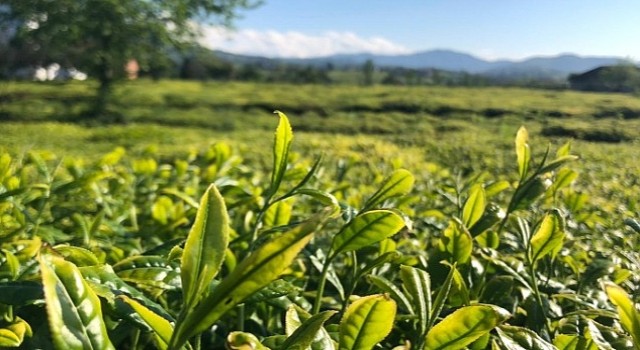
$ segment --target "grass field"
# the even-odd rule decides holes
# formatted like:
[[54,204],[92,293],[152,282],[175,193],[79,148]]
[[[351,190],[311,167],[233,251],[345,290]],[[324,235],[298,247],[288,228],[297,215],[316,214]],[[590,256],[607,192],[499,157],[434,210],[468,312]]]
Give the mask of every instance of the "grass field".
[[46,150],[59,154],[90,157],[107,152],[118,146],[124,147],[132,154],[142,154],[151,147],[163,157],[181,155],[219,141],[228,142],[250,158],[264,157],[275,120],[272,112],[278,109],[288,114],[297,136],[296,151],[308,154],[323,152],[331,159],[354,156],[385,159],[399,158],[408,166],[416,166],[425,161],[442,164],[462,172],[477,169],[502,171],[505,164],[510,164],[513,135],[520,126],[525,125],[538,144],[560,144],[571,139],[576,151],[590,168],[597,168],[605,180],[607,169],[614,168],[622,172],[624,179],[639,173],[637,148],[640,141],[640,97],[621,94],[602,94],[511,88],[477,88],[291,85],[267,85],[240,83],[164,81],[154,82],[142,80],[123,84],[117,88],[113,109],[124,116],[128,124],[103,126],[79,121],[82,110],[86,109],[93,91],[92,83],[48,84],[6,82],[0,88],[1,148],[16,153],[32,150]]
[[[399,349],[594,349],[599,348],[638,349],[640,316],[636,306],[640,293],[640,198],[640,98],[631,95],[500,88],[269,85],[138,80],[117,86],[111,112],[121,115],[126,123],[102,125],[82,114],[90,104],[93,83],[52,84],[6,83],[0,86],[0,315],[1,347],[81,349],[77,339],[119,349],[250,348],[288,349],[294,346],[330,349],[390,348]],[[355,337],[370,344],[356,346]]]

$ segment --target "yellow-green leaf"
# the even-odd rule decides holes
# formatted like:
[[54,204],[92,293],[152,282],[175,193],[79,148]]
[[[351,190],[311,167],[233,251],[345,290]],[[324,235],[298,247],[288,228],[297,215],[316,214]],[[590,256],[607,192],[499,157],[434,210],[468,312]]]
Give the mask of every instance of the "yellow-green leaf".
[[635,349],[640,349],[640,316],[633,302],[627,293],[620,287],[611,283],[605,283],[605,290],[611,302],[616,306],[621,326],[633,337]]
[[561,334],[557,334],[553,341],[553,344],[557,350],[599,350],[598,346],[591,340],[580,336],[575,335]]
[[226,348],[232,350],[269,350],[269,348],[261,344],[257,337],[250,333],[236,331],[228,334],[227,339]]
[[280,276],[284,271],[291,264],[298,254],[311,238],[312,233],[316,230],[323,215],[319,216],[289,231],[284,233],[260,247],[245,259],[206,296],[196,305],[183,313],[176,326],[171,343],[170,349],[178,349],[191,337],[205,330],[215,323],[219,318],[242,301]]
[[[295,321],[298,316],[294,308],[290,308],[287,312],[287,321],[289,321],[287,325],[287,333],[289,335],[280,348],[292,350],[304,350],[310,348],[314,342],[323,341],[328,341],[327,346],[323,347],[323,350],[329,350],[333,348],[333,345],[326,331],[323,327],[324,323],[338,311],[325,311],[312,316],[302,322],[301,323],[299,317],[296,322]],[[291,323],[297,323],[298,323],[292,333]],[[293,309],[294,315],[289,314]]]
[[526,328],[513,326],[508,326],[504,325],[497,328],[498,337],[506,348],[511,349],[524,349],[547,350],[556,350],[553,344],[550,343],[541,338],[541,337],[531,330]]
[[271,194],[275,193],[279,187],[287,167],[289,150],[293,139],[293,134],[291,126],[287,117],[285,114],[279,111],[273,112],[279,115],[279,123],[276,129],[273,152],[274,162],[271,179],[271,186],[270,190]]
[[467,228],[471,228],[482,216],[485,210],[486,204],[486,198],[484,189],[482,185],[478,184],[473,186],[470,191],[469,196],[464,206],[462,216],[462,220]]
[[535,233],[532,237],[530,243],[530,252],[531,262],[534,263],[546,255],[558,250],[561,246],[565,236],[562,217],[558,211],[554,210],[547,214],[546,214],[542,222]]
[[291,217],[292,210],[292,206],[288,200],[283,200],[275,203],[265,212],[264,223],[265,227],[273,227],[288,225]]
[[59,257],[46,255],[41,255],[39,259],[45,296],[46,306],[53,343],[57,349],[80,350],[115,349],[108,337],[99,299],[85,281],[77,267],[71,263]]
[[24,340],[25,336],[32,337],[32,330],[30,326],[27,322],[17,316],[13,323],[12,322],[0,329],[0,347],[17,347],[21,345]]
[[432,328],[426,336],[425,350],[455,350],[463,348],[493,329],[511,316],[506,310],[494,305],[477,304],[477,305],[462,307],[446,317]]
[[528,133],[524,126],[519,128],[516,136],[515,143],[518,167],[520,178],[521,180],[525,178],[528,170],[529,164],[531,158],[530,149],[528,142],[529,137]]
[[380,241],[395,234],[403,228],[405,224],[403,218],[394,212],[389,210],[372,210],[356,217],[351,221],[335,236],[332,243],[332,257],[342,252],[356,250]]
[[162,350],[167,349],[170,340],[173,332],[173,327],[168,320],[155,313],[135,300],[124,295],[121,295],[122,300],[132,307],[135,311],[154,332],[154,339],[158,348]]
[[454,219],[450,221],[449,226],[445,229],[441,238],[440,249],[447,252],[451,257],[451,262],[461,264],[468,262],[471,256],[473,245],[473,239],[471,235],[464,225],[459,220],[454,218]]
[[426,271],[405,265],[400,266],[400,276],[404,288],[411,297],[413,306],[418,318],[418,324],[422,335],[426,333],[429,320],[429,314],[432,308],[431,291],[431,282],[429,274]]
[[380,187],[367,201],[364,206],[363,211],[369,210],[388,199],[409,193],[411,190],[415,181],[414,177],[408,170],[402,169],[397,169],[390,176],[385,179]]
[[181,276],[184,299],[186,308],[195,305],[206,293],[212,280],[218,272],[224,259],[229,237],[229,220],[224,200],[215,186],[211,184],[203,196],[193,225],[187,238],[182,256],[181,267]]
[[347,309],[340,323],[339,330],[339,350],[367,350],[371,349],[388,335],[393,327],[396,311],[396,303],[386,295],[377,294],[363,297],[353,302]]

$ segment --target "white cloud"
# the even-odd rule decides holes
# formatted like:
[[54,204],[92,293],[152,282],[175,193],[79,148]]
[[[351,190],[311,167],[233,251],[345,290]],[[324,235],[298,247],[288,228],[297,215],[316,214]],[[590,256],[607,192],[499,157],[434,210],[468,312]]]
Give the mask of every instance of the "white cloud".
[[282,32],[273,30],[261,31],[250,29],[242,29],[234,31],[219,27],[210,26],[202,28],[202,36],[199,42],[207,48],[221,50],[233,53],[257,55],[271,57],[279,57],[302,58],[325,56],[340,53],[361,53],[365,52],[379,54],[402,54],[411,52],[407,48],[381,37],[375,37],[363,38],[352,32],[326,32],[320,35],[310,35],[296,31]]

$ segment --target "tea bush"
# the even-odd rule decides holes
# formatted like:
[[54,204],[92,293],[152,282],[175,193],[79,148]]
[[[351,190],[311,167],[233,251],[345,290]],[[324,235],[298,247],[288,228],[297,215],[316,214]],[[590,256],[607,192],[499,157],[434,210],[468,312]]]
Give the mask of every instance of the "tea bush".
[[632,216],[634,207],[624,210],[627,226],[604,224],[623,218],[591,211],[590,197],[572,186],[578,175],[571,165],[577,160],[568,143],[555,150],[533,151],[526,128],[520,128],[515,139],[514,173],[493,175],[472,170],[460,175],[432,163],[413,172],[397,166],[345,159],[337,163],[303,158],[291,151],[293,133],[287,117],[281,112],[274,139],[270,172],[265,172],[222,142],[195,153],[168,161],[159,159],[152,150],[139,157],[129,157],[121,147],[92,162],[35,152],[20,156],[2,154],[0,164],[0,347],[56,349],[373,349],[640,349],[640,316],[635,305],[640,257],[637,250],[640,225]]

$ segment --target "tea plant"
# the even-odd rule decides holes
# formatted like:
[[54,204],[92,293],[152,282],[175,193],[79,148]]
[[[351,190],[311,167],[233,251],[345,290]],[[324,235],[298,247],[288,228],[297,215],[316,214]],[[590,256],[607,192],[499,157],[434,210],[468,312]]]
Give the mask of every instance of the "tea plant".
[[[397,167],[385,176],[372,167],[359,168],[347,160],[331,171],[320,158],[309,162],[291,151],[293,133],[287,116],[277,111],[279,122],[274,136],[273,158],[269,173],[246,163],[225,144],[217,143],[199,154],[161,162],[150,149],[142,158],[131,159],[119,148],[91,164],[32,152],[23,157],[0,155],[0,347],[59,349],[374,349],[639,349],[640,317],[635,305],[638,259],[633,237],[616,252],[593,217],[584,214],[586,194],[577,192],[572,184],[579,174],[569,167],[576,159],[567,143],[556,151],[533,152],[526,129],[520,128],[515,139],[516,172],[496,178],[482,172],[456,176],[434,165],[413,172]],[[350,174],[374,174],[374,182],[348,180]],[[640,230],[634,218],[627,218],[628,230]]]

